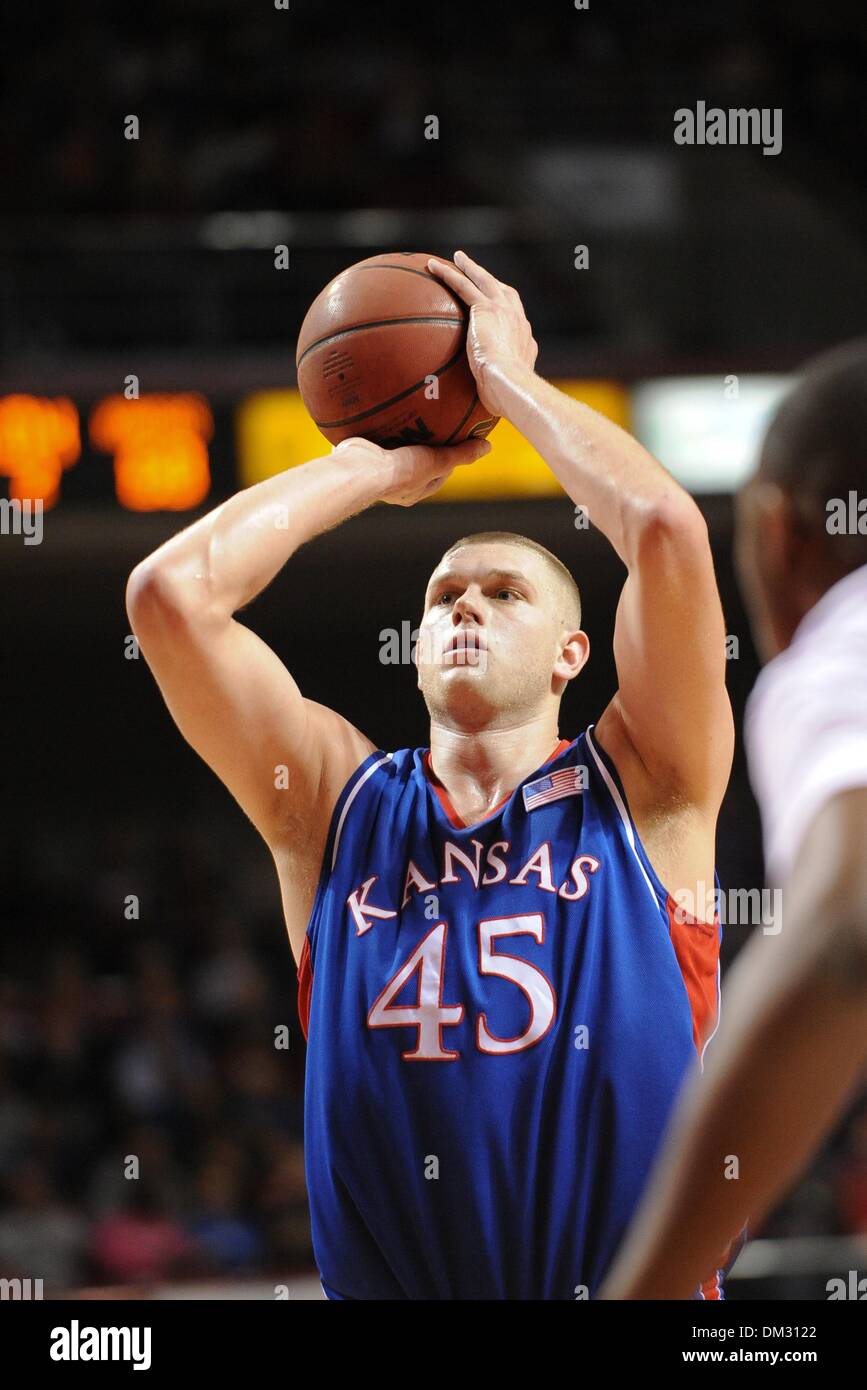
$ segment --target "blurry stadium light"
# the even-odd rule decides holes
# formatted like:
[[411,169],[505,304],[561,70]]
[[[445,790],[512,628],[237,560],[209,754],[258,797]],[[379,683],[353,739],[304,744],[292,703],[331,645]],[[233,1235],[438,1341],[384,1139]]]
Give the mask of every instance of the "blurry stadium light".
[[307,411],[297,390],[281,389],[257,392],[247,397],[240,403],[235,416],[239,481],[241,487],[247,487],[285,470],[331,452],[331,445],[319,431]]
[[[428,500],[432,503],[443,501],[565,496],[563,489],[545,461],[510,422],[501,420],[491,433],[492,452],[469,468],[457,468],[441,489]],[[628,428],[629,418],[628,398],[625,389],[615,383],[606,381],[557,380],[552,383],[566,394],[588,405],[624,428]]]
[[399,243],[404,233],[404,216],[400,211],[389,209],[359,209],[335,215],[335,230],[339,239],[348,246],[358,246],[381,245],[385,250],[390,245]]
[[66,398],[48,399],[25,394],[15,394],[0,398],[0,473],[9,477],[9,498],[41,500],[45,509],[54,505],[59,498],[61,473],[80,457],[81,447],[78,412],[73,402]]
[[124,507],[134,511],[183,510],[195,507],[209,494],[211,483],[207,445],[214,428],[210,407],[202,396],[193,393],[173,395],[152,394],[133,401],[118,395],[106,398],[95,406],[90,416],[89,429],[91,442],[100,450],[114,454],[114,473],[117,498]]
[[[240,483],[246,487],[282,471],[329,453],[332,445],[317,430],[296,389],[263,391],[247,397],[238,408],[236,422]],[[491,434],[492,453],[469,468],[457,469],[430,502],[442,501],[563,496],[560,484],[534,449],[507,421],[501,421]],[[557,381],[557,385],[568,394],[587,403],[624,427],[628,427],[628,401],[625,389],[614,383],[602,381]]]
[[513,231],[513,214],[495,208],[481,207],[461,207],[419,211],[383,208],[377,209],[360,209],[337,215],[334,219],[334,229],[340,242],[348,246],[383,250],[412,244],[422,250],[441,248],[441,254],[450,254],[463,241],[479,244],[501,242]]
[[757,1239],[748,1242],[727,1277],[743,1280],[796,1277],[806,1275],[839,1275],[852,1268],[859,1269],[867,1266],[867,1235],[809,1236],[793,1238]]
[[567,144],[546,147],[536,151],[526,165],[527,191],[532,198],[565,211],[580,210],[581,225],[590,228],[632,230],[639,228],[667,229],[680,219],[682,205],[681,172],[673,153],[623,147],[595,147]]
[[633,431],[641,443],[692,493],[729,492],[737,489],[754,468],[761,440],[774,408],[795,379],[784,375],[744,375],[728,377],[663,378],[638,384],[632,390]]
[[198,227],[199,242],[215,250],[273,249],[278,243],[317,249],[346,247],[374,254],[391,249],[410,246],[448,254],[463,241],[477,245],[501,244],[518,233],[518,219],[513,211],[481,206],[417,210],[390,208],[355,209],[343,212],[281,212],[272,210],[242,211],[225,210],[203,218]]
[[[515,215],[497,208],[479,207],[467,207],[444,211],[428,221],[434,234],[447,238],[451,236],[458,244],[462,241],[499,244],[515,234]],[[457,244],[453,249],[459,249]]]
[[203,243],[217,250],[228,250],[272,248],[279,243],[288,243],[293,237],[295,229],[295,220],[292,215],[274,211],[255,211],[251,212],[225,211],[213,215],[203,220],[199,231]]

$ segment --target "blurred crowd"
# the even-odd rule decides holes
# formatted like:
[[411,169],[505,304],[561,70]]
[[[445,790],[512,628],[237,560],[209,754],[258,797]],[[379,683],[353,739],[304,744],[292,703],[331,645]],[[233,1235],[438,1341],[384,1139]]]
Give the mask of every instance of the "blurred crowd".
[[[239,815],[214,820],[174,812],[158,824],[153,817],[47,827],[26,842],[7,839],[0,881],[6,916],[0,960],[0,1277],[42,1278],[47,1290],[206,1277],[284,1276],[312,1269],[303,1159],[303,1040],[297,1020],[295,971],[281,918],[276,878],[264,847]],[[765,1235],[867,1233],[867,1103],[855,1108],[800,1187],[765,1226]]]
[[[652,6],[465,6],[458,21],[449,7],[347,6],[230,0],[154,0],[145,8],[93,0],[84,17],[74,8],[11,7],[0,51],[0,181],[7,274],[0,277],[0,372],[107,351],[228,350],[268,344],[282,354],[314,295],[342,266],[389,247],[449,252],[463,241],[495,252],[495,273],[520,288],[541,344],[559,338],[570,359],[664,361],[678,353],[788,354],[861,331],[856,306],[867,272],[856,228],[864,223],[863,152],[857,113],[867,52],[867,24],[855,6],[797,0],[731,0],[724,10],[683,0],[656,0]],[[784,154],[768,160],[755,148],[707,151],[674,146],[674,112],[699,100],[725,107],[784,109]],[[576,274],[572,246],[593,238],[593,275]],[[273,247],[292,247],[291,275],[275,275]],[[821,256],[822,278],[803,275]]]
[[[859,95],[866,30],[850,4],[847,17],[804,0],[781,0],[757,9],[746,0],[728,6],[723,23],[713,6],[705,12],[684,0],[659,0],[650,11],[590,6],[579,14],[574,7],[484,7],[453,22],[449,9],[413,9],[384,0],[375,9],[347,6],[338,23],[332,4],[246,5],[237,0],[189,0],[182,6],[154,0],[145,10],[97,1],[82,14],[60,10],[47,22],[40,8],[21,7],[9,22],[0,127],[0,167],[4,191],[15,190],[13,211],[189,212],[224,207],[441,206],[489,193],[499,202],[512,196],[495,159],[548,139],[648,139],[654,130],[670,131],[672,110],[684,100],[736,105],[786,104],[787,127],[826,145],[823,154],[842,169],[860,149],[850,112]],[[434,112],[442,122],[439,141],[423,142],[424,120]],[[124,138],[124,120],[132,113],[141,123],[137,142]]]
[[[0,1276],[42,1278],[47,1289],[137,1283],[195,1276],[283,1275],[312,1267],[303,1160],[303,1040],[297,1023],[295,973],[280,917],[256,911],[267,891],[252,894],[245,914],[233,905],[252,846],[238,848],[214,835],[120,832],[103,827],[98,844],[125,857],[82,874],[82,841],[60,835],[46,844],[40,888],[10,906],[0,990]],[[264,854],[250,868],[265,878],[270,867]]]

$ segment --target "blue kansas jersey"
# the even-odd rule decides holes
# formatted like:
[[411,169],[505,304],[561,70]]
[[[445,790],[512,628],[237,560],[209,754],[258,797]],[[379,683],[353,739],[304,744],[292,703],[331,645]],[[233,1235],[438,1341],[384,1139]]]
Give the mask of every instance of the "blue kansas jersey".
[[[615,767],[595,740],[592,726],[575,740],[565,741],[482,822],[464,827],[431,771],[428,749],[373,752],[350,778],[335,807],[299,972],[299,1001],[308,1042],[305,1103],[306,1165],[315,1255],[328,1296],[356,1299],[570,1299],[594,1295],[638,1202],[679,1089],[717,1019],[719,927],[675,919],[675,904],[653,871],[631,821]],[[718,1271],[696,1296],[722,1297]]]

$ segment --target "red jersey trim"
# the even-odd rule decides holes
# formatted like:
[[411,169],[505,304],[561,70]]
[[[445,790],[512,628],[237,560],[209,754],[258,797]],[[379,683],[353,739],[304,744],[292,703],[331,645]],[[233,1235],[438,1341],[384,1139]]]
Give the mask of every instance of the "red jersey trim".
[[[666,904],[671,938],[689,1000],[693,1023],[693,1040],[700,1059],[705,1045],[717,1026],[719,1015],[719,916],[715,911],[713,923],[702,922],[680,909],[673,897],[668,893]],[[712,1274],[702,1281],[700,1288],[703,1299],[710,1301],[723,1301],[722,1276],[733,1261],[736,1253],[732,1241],[719,1260]]]
[[702,922],[684,912],[669,893],[666,903],[670,935],[689,999],[693,1023],[693,1039],[699,1056],[716,1026],[718,1018],[719,916],[715,912],[713,924]]
[[305,935],[301,958],[298,968],[298,990],[297,1001],[298,1015],[305,1041],[308,1037],[313,974],[310,956],[309,940]]
[[722,1292],[720,1276],[720,1271],[717,1269],[712,1277],[702,1283],[701,1290],[704,1299],[710,1301],[724,1301]]

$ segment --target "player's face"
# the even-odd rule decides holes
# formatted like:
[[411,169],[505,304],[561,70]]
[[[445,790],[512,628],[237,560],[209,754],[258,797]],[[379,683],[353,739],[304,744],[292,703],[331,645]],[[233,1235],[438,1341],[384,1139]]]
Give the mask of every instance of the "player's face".
[[561,649],[566,631],[562,620],[563,601],[543,559],[519,546],[492,543],[466,546],[444,558],[429,581],[416,651],[418,682],[431,715],[462,726],[482,727],[538,712],[546,699],[558,699],[566,680],[576,673],[574,652],[564,662]]

